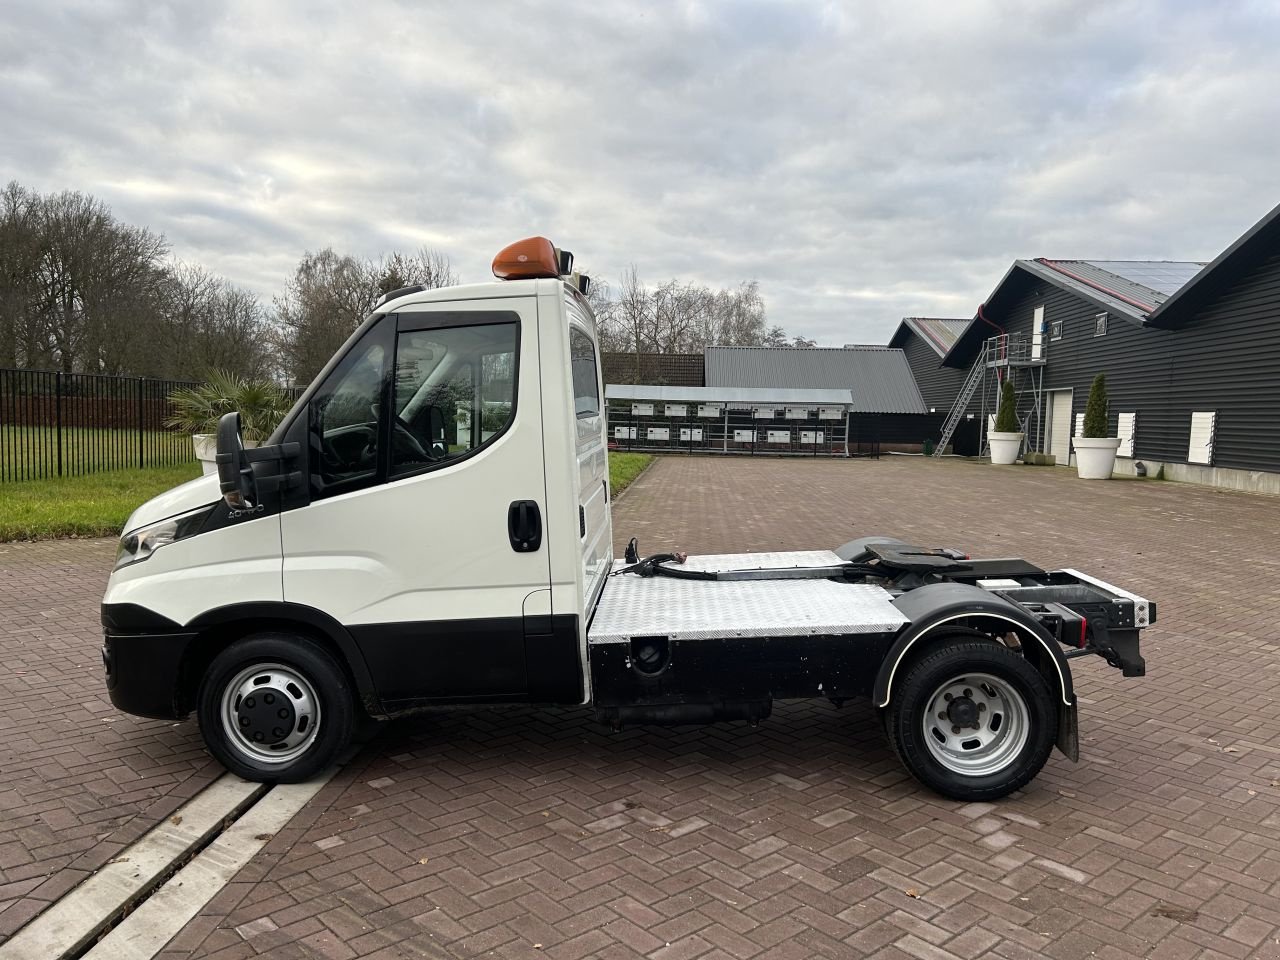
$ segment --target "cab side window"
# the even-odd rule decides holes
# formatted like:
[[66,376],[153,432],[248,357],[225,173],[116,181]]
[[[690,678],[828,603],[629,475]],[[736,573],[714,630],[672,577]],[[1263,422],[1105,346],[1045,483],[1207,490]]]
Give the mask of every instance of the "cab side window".
[[375,477],[378,464],[379,442],[378,418],[386,365],[386,349],[376,338],[367,338],[340,362],[311,403],[313,431],[319,439],[320,452],[314,475],[321,493],[333,487],[349,488],[353,481],[366,481]]
[[505,430],[514,418],[516,397],[519,323],[513,322],[478,323],[401,332],[397,338],[391,451],[389,476],[393,479],[454,462],[488,443]]
[[589,336],[577,327],[571,326],[569,331],[572,375],[576,415],[578,419],[597,416],[600,412],[599,391],[596,358],[594,346]]

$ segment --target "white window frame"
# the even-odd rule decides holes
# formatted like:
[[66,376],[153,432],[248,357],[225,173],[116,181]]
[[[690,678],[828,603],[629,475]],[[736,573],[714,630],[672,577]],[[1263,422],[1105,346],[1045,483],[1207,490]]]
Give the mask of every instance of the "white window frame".
[[1216,434],[1216,411],[1191,412],[1191,419],[1187,463],[1201,465],[1213,465]]
[[1121,442],[1117,450],[1117,456],[1124,458],[1133,458],[1136,438],[1136,412],[1119,412],[1117,434]]
[[1107,335],[1108,321],[1108,314],[1105,312],[1097,314],[1094,318],[1095,325],[1093,337],[1099,337]]
[[1048,324],[1049,341],[1057,341],[1063,339],[1064,333],[1064,322],[1061,318],[1054,320],[1050,320]]

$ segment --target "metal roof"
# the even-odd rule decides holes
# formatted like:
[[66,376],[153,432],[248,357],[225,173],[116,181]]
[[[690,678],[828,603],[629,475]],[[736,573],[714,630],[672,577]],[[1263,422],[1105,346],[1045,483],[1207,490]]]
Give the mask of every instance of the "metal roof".
[[1056,274],[1054,281],[1102,302],[1109,308],[1143,321],[1155,308],[1189,281],[1205,264],[1196,262],[1152,261],[1061,260],[1038,258],[1033,263],[1047,267]]
[[722,403],[732,407],[749,407],[775,405],[818,406],[840,406],[847,409],[853,406],[853,399],[849,389],[802,389],[723,387],[700,387],[656,385],[606,384],[605,399],[666,402],[709,403]]
[[712,346],[706,349],[706,381],[709,387],[759,387],[793,389],[831,388],[850,391],[853,411],[868,413],[928,413],[902,350],[879,346],[857,346],[841,348],[795,348]]
[[889,342],[889,347],[900,347],[904,339],[904,331],[913,332],[940,357],[944,357],[972,320],[968,319],[931,318],[908,317],[903,319]]

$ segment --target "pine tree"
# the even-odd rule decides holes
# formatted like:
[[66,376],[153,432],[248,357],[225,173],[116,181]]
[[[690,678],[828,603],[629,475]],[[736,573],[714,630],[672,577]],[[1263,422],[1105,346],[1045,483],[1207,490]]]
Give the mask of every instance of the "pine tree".
[[1020,430],[1016,409],[1016,400],[1013,385],[1011,378],[1006,378],[1001,391],[999,405],[994,429],[998,432],[1016,433]]
[[1108,429],[1108,402],[1105,378],[1105,374],[1099,372],[1093,380],[1085,409],[1082,436],[1086,438],[1104,438],[1109,436]]

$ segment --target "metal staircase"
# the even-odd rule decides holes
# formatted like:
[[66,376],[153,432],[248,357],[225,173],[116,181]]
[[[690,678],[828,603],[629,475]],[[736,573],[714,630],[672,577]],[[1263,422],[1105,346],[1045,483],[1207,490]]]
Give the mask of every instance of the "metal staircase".
[[985,348],[974,363],[957,396],[956,400],[945,421],[939,443],[935,446],[932,456],[939,458],[950,441],[972,398],[983,381],[986,368],[986,353]]
[[[985,341],[944,422],[940,439],[933,451],[933,457],[941,457],[965,414],[974,396],[981,391],[982,438],[985,434],[988,409],[994,410],[997,405],[1000,386],[1005,378],[1012,377],[1018,386],[1018,406],[1026,406],[1022,394],[1028,393],[1031,407],[1020,420],[1022,431],[1030,437],[1030,424],[1034,420],[1036,431],[1040,429],[1043,383],[1043,368],[1047,360],[1043,335],[1001,334]],[[997,396],[989,397],[987,371],[992,371],[991,379]],[[1019,369],[1026,370],[1025,375],[1016,375]],[[980,445],[985,449],[985,439]]]

